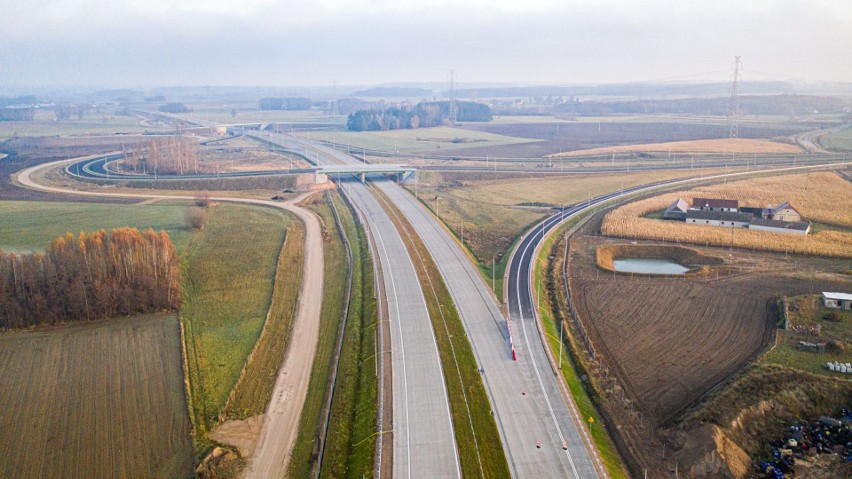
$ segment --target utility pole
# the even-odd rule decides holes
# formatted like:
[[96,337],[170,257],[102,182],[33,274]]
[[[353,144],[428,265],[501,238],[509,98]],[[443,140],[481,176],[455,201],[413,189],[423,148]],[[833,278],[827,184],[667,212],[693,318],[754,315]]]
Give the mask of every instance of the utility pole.
[[733,64],[733,74],[731,88],[731,92],[729,104],[728,120],[729,124],[729,138],[738,138],[739,103],[738,93],[741,68],[742,63],[741,62],[740,56],[735,56]]
[[454,88],[454,71],[452,68],[450,71],[450,91],[449,108],[448,117],[450,126],[454,127],[457,123],[457,116],[455,99]]

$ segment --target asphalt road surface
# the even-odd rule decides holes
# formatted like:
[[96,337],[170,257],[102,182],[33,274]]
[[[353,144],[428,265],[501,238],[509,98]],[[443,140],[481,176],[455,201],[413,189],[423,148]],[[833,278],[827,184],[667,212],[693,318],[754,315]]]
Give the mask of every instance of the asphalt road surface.
[[[446,387],[434,334],[422,290],[409,254],[401,237],[387,214],[367,187],[359,182],[346,182],[343,190],[363,216],[378,253],[387,300],[392,350],[393,402],[393,478],[445,478],[461,476],[460,468]],[[352,157],[339,158],[318,145],[311,158],[319,164],[360,163]],[[299,147],[283,137],[282,142]],[[304,154],[310,155],[312,146]]]
[[378,185],[400,209],[411,223],[429,250],[440,270],[461,316],[479,364],[483,371],[483,380],[490,399],[512,473],[516,477],[556,477],[589,478],[599,476],[590,449],[577,429],[576,422],[559,389],[558,382],[549,363],[532,316],[520,317],[513,315],[512,326],[517,361],[513,360],[509,339],[509,327],[480,274],[448,232],[412,195],[391,181],[376,181]]

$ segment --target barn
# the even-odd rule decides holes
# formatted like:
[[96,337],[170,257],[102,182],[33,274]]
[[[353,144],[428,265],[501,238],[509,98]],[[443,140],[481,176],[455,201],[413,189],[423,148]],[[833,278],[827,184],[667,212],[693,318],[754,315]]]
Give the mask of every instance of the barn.
[[739,207],[738,200],[719,199],[707,198],[693,198],[692,209],[703,211],[714,211],[737,212]]
[[754,218],[748,227],[753,230],[777,233],[781,233],[805,235],[810,231],[810,224],[804,222],[782,221],[772,219],[760,218]]
[[830,308],[848,310],[852,310],[852,294],[835,292],[822,292],[822,302],[825,307]]
[[752,214],[728,211],[710,210],[696,210],[692,209],[687,212],[686,217],[686,223],[691,224],[728,227],[747,228],[754,217]]
[[690,208],[687,202],[681,198],[678,198],[677,200],[667,207],[663,215],[664,219],[674,220],[678,220],[682,221],[686,219],[686,215]]

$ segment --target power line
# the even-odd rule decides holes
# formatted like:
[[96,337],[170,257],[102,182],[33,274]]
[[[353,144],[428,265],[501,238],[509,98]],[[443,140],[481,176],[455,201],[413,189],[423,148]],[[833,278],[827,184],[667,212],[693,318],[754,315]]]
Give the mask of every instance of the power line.
[[731,91],[728,116],[729,126],[729,138],[738,138],[739,105],[739,100],[738,93],[740,77],[741,63],[740,56],[735,56],[735,59],[733,63],[733,75],[731,87]]
[[450,126],[456,126],[457,122],[457,116],[455,99],[454,86],[454,71],[452,68],[450,71],[450,92],[449,111],[448,113]]

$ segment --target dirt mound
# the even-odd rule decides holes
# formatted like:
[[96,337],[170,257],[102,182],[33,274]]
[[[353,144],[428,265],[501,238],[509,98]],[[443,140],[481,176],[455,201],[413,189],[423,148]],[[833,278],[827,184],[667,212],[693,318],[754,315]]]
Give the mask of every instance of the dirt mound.
[[208,437],[213,440],[223,444],[237,448],[244,457],[251,457],[253,454],[260,436],[261,430],[263,423],[263,415],[257,415],[244,420],[232,420],[226,421],[217,426],[209,433]]
[[[675,451],[675,457],[688,477],[751,477],[753,460],[770,441],[781,436],[791,421],[814,418],[838,409],[852,401],[852,380],[831,380],[815,375],[777,366],[758,365],[750,368],[726,388],[718,392],[688,420],[668,431],[668,442]],[[828,474],[820,477],[839,477]]]

